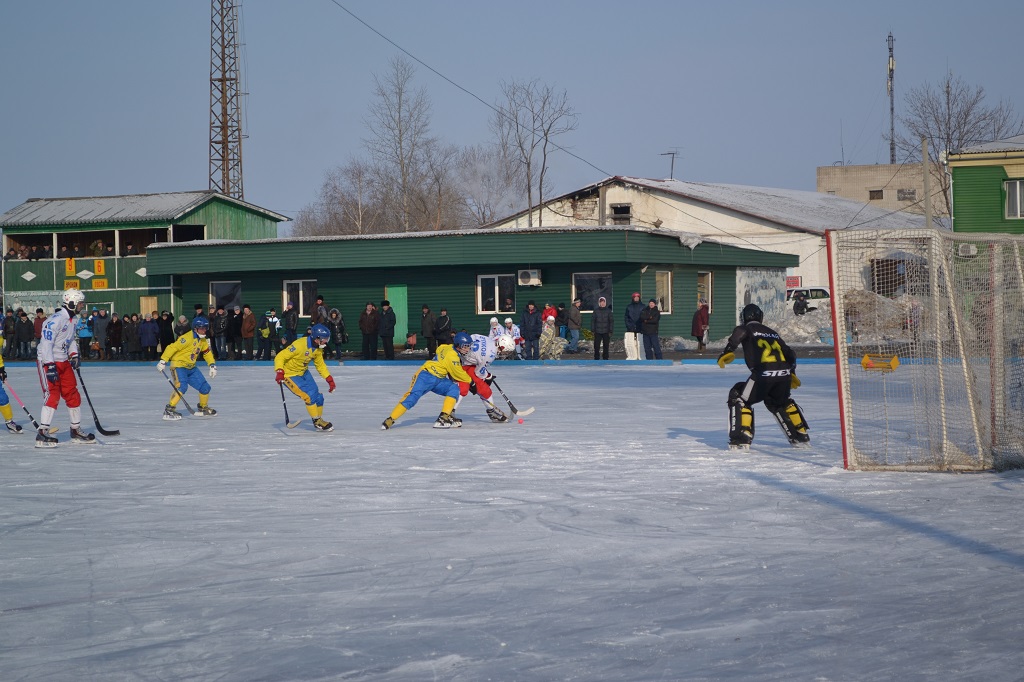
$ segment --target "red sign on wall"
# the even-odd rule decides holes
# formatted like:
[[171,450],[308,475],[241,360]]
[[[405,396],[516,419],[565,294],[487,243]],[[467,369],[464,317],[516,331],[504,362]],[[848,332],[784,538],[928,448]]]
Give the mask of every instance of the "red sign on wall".
[[786,288],[796,288],[802,286],[802,276],[786,276]]

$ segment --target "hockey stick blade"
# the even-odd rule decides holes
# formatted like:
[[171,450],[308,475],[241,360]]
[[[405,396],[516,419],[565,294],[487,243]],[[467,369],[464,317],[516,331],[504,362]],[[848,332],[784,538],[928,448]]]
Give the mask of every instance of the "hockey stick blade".
[[96,429],[103,435],[110,436],[120,435],[120,430],[107,430],[102,427],[99,421],[95,410],[81,374],[80,369],[76,367],[75,371],[78,376],[82,389],[93,416]]
[[535,411],[535,407],[529,407],[528,409],[522,410],[511,409],[512,412],[518,416],[527,416],[531,414]]

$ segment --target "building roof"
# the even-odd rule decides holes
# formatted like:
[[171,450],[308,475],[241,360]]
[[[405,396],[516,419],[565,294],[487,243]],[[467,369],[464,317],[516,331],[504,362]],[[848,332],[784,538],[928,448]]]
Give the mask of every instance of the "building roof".
[[950,152],[952,154],[982,154],[1004,152],[1024,151],[1024,134],[999,140],[986,142]]
[[212,190],[201,191],[90,197],[52,198],[33,198],[0,215],[0,228],[64,225],[83,225],[101,223],[173,222],[208,202],[217,199],[261,214],[273,220],[286,221],[287,217],[249,203],[232,198]]
[[[625,176],[613,176],[594,184],[549,200],[548,203],[595,191],[602,186],[613,184],[633,185],[641,189],[658,191],[668,195],[715,206],[807,233],[822,234],[828,229],[925,227],[925,217],[916,214],[883,210],[857,201],[818,192],[723,184],[689,182],[678,180],[658,180]],[[513,217],[526,214],[525,210],[496,222],[504,222]]]

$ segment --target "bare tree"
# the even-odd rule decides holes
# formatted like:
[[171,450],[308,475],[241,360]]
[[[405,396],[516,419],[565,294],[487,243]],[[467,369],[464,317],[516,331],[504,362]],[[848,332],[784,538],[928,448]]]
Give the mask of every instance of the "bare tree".
[[[569,103],[566,91],[556,91],[552,86],[541,84],[537,79],[529,82],[509,81],[501,84],[504,101],[496,105],[498,111],[492,116],[491,126],[504,153],[519,162],[522,174],[522,188],[525,192],[528,207],[543,204],[549,154],[557,147],[552,138],[576,129],[579,117]],[[532,212],[528,212],[528,225],[533,226]],[[542,213],[538,212],[538,226],[540,226]],[[534,203],[534,191],[538,199]]]
[[995,107],[984,104],[985,95],[982,86],[971,86],[948,71],[943,81],[936,86],[927,83],[920,87],[911,89],[905,97],[906,113],[898,118],[906,131],[896,135],[896,145],[909,158],[920,158],[921,139],[926,138],[928,142],[932,179],[941,191],[947,213],[951,215],[951,196],[949,179],[943,171],[941,160],[945,152],[961,149],[978,143],[1006,138],[1024,132],[1024,124],[1007,101],[1000,101]]
[[380,216],[378,192],[374,183],[375,175],[367,163],[356,158],[344,166],[337,167],[327,172],[315,202],[299,211],[292,229],[292,236],[316,236],[350,234],[363,234],[376,232]]
[[479,145],[475,145],[461,150],[456,165],[456,179],[464,213],[463,222],[469,226],[478,227],[488,224],[516,210],[518,189],[521,185],[517,172],[519,164],[496,148]]
[[375,77],[375,98],[371,105],[366,123],[370,136],[364,142],[373,159],[381,187],[392,181],[397,191],[381,198],[398,200],[397,212],[403,231],[414,229],[411,212],[413,196],[416,192],[425,149],[430,144],[429,129],[431,106],[429,99],[423,90],[413,90],[411,84],[415,71],[410,63],[399,57],[391,60],[389,73],[383,78]]

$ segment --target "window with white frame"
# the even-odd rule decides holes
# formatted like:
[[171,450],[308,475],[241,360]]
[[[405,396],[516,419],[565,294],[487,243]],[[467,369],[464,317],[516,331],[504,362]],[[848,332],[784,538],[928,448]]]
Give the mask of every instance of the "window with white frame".
[[223,308],[226,310],[233,310],[235,306],[242,306],[241,299],[242,297],[240,281],[211,281],[209,284],[209,302],[216,308]]
[[1024,218],[1024,180],[1010,180],[1005,183],[1006,195],[1006,208],[1005,217],[1008,219],[1019,219]]
[[516,278],[515,274],[490,274],[486,275],[479,275],[477,279],[477,312],[483,314],[515,311],[515,298]]
[[283,280],[282,303],[282,310],[286,310],[289,302],[293,303],[295,309],[299,314],[300,317],[308,317],[309,308],[316,299],[317,293],[317,280]]
[[671,314],[673,306],[672,299],[672,271],[656,271],[655,275],[656,287],[656,292],[655,296],[658,307],[662,314]]
[[712,285],[712,272],[700,271],[697,274],[697,295],[698,301],[694,302],[695,309],[701,297],[708,301],[708,307],[709,313],[713,310]]
[[573,297],[581,299],[581,312],[591,312],[598,307],[598,299],[602,297],[606,298],[608,307],[612,307],[613,301],[613,293],[612,274],[608,272],[591,272],[587,273],[573,273],[572,278]]

